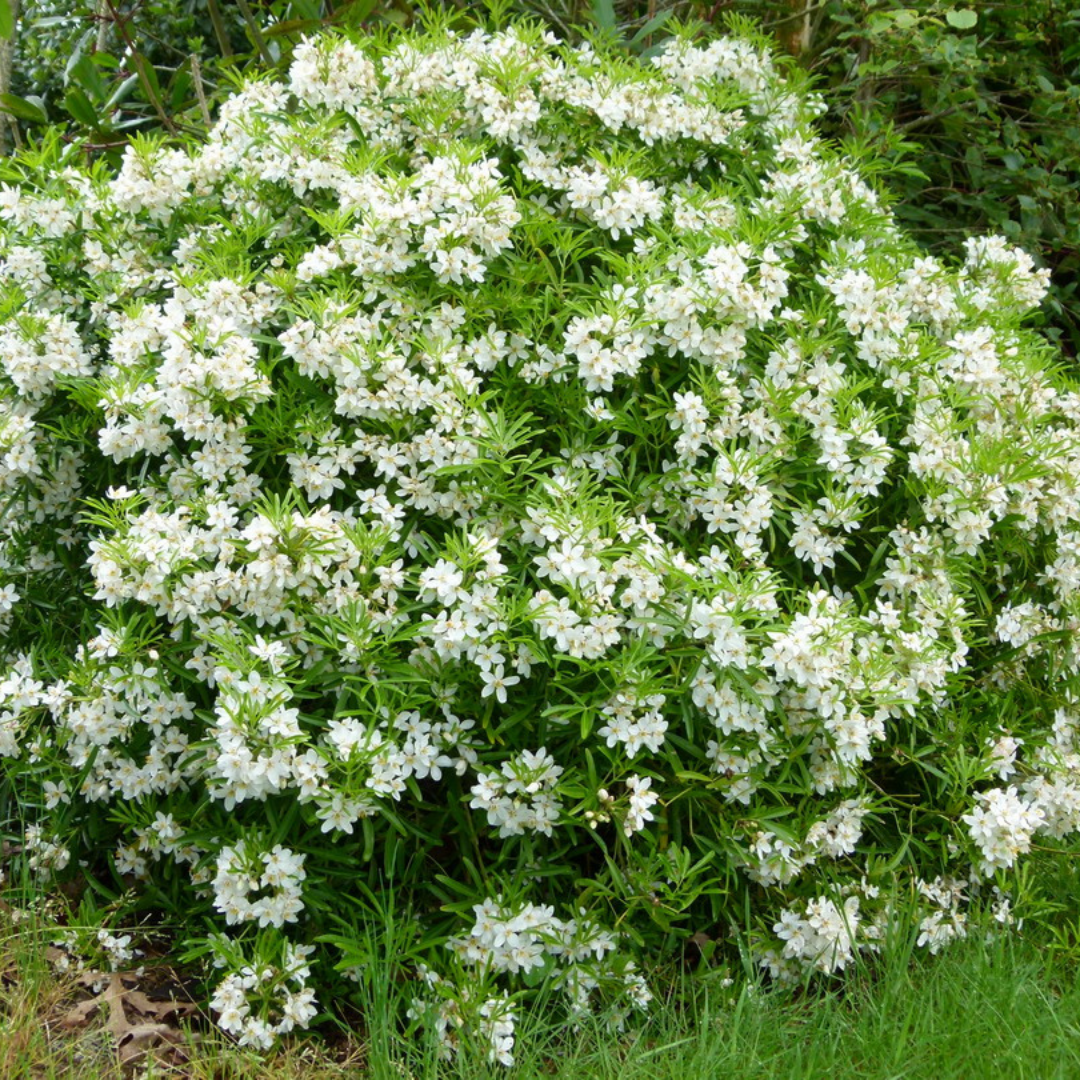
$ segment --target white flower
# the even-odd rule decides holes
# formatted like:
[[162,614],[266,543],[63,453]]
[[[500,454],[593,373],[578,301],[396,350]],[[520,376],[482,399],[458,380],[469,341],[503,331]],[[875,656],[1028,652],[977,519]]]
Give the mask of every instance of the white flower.
[[521,682],[520,676],[512,675],[506,675],[504,665],[499,664],[492,670],[481,670],[480,675],[484,685],[480,697],[486,698],[494,695],[499,703],[507,703],[507,689]]
[[655,820],[651,809],[659,800],[659,796],[650,789],[652,782],[652,777],[641,778],[637,776],[631,776],[625,782],[630,795],[628,812],[623,825],[625,835],[628,837],[643,829],[648,821]]
[[0,587],[0,615],[5,613],[11,611],[21,598],[13,585],[9,584]]

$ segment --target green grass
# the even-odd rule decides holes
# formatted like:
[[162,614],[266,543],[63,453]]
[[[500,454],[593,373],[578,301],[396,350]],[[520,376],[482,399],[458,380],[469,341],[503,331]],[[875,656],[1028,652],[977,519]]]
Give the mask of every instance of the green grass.
[[[430,1042],[418,1036],[404,1037],[389,1021],[393,999],[412,990],[397,984],[383,968],[371,967],[365,985],[367,1030],[325,1043],[309,1038],[265,1060],[234,1048],[212,1032],[189,1045],[190,1060],[184,1066],[150,1067],[149,1077],[189,1077],[199,1080],[244,1080],[270,1076],[284,1080],[326,1080],[348,1077],[376,1080],[463,1080],[553,1078],[562,1080],[690,1080],[713,1077],[770,1078],[981,1080],[1074,1078],[1080,1076],[1080,968],[1057,959],[1033,941],[1017,936],[988,942],[969,941],[938,957],[902,955],[851,975],[841,989],[803,988],[782,991],[752,986],[726,989],[684,976],[646,1021],[632,1022],[619,1034],[596,1022],[577,1031],[551,1022],[540,1009],[521,1016],[515,1068],[490,1067],[479,1052],[465,1053],[452,1066],[438,1061]],[[100,1019],[73,1033],[55,1027],[70,1002],[71,987],[50,973],[42,957],[46,934],[10,924],[0,934],[0,1075],[4,1078],[103,1080],[121,1076]]]
[[[661,1006],[644,1026],[616,1038],[594,1029],[563,1041],[536,1023],[523,1025],[522,1051],[512,1077],[556,1076],[562,1080],[684,1080],[727,1075],[749,1078],[847,1078],[957,1080],[980,1078],[1074,1078],[1080,1076],[1080,973],[1053,971],[1045,955],[1026,941],[1003,940],[989,944],[967,943],[938,958],[920,957],[907,966],[885,966],[874,979],[859,974],[840,992],[779,993],[745,990],[727,1002],[700,992],[689,1007]],[[458,1076],[499,1075],[464,1067]]]

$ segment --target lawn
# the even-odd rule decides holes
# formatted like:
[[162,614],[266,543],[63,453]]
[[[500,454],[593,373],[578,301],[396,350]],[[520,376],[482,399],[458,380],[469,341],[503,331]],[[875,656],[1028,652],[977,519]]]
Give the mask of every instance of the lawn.
[[[631,1021],[621,1033],[594,1021],[579,1030],[552,1025],[541,1001],[521,1017],[515,1067],[504,1070],[464,1051],[454,1063],[440,1062],[430,1041],[395,1030],[386,1020],[396,987],[388,971],[374,971],[364,984],[369,1004],[353,1033],[327,1027],[264,1057],[232,1045],[198,1012],[178,1026],[175,1043],[149,1054],[136,1054],[144,1018],[126,1002],[128,1061],[121,1064],[114,1018],[106,1001],[99,1009],[78,1008],[90,995],[74,976],[57,974],[46,959],[50,930],[33,918],[14,924],[9,913],[4,918],[0,948],[0,1076],[6,1078],[105,1080],[133,1075],[218,1080],[272,1076],[282,1080],[483,1078],[555,1077],[564,1080],[685,1080],[715,1076],[889,1080],[904,1078],[1069,1078],[1080,1075],[1080,969],[1043,939],[1017,934],[964,942],[936,956],[898,952],[850,975],[840,987],[769,988],[739,975],[730,987],[719,973],[669,979],[667,998],[657,1001],[647,1022]],[[160,987],[171,969],[159,965],[141,983]],[[150,987],[145,998],[124,988],[137,1001],[161,996]]]

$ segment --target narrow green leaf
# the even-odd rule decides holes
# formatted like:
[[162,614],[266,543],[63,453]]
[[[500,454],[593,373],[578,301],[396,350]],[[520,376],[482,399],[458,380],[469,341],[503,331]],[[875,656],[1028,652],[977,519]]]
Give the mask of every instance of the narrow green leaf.
[[85,56],[85,49],[88,45],[92,45],[96,31],[92,28],[82,34],[72,47],[63,71],[63,83],[65,87],[70,82],[74,68]]
[[149,84],[148,89],[159,102],[161,101],[161,87],[157,72],[153,65],[147,60],[145,56],[139,53],[134,53],[132,57],[137,69],[141,71],[145,76],[147,83]]
[[600,30],[611,31],[616,29],[617,21],[614,5],[614,0],[592,0],[591,10],[590,14],[593,22]]
[[322,19],[292,19],[276,23],[265,29],[264,34],[269,37],[278,36],[286,36],[292,34],[301,35],[314,32],[322,26]]
[[134,74],[128,77],[118,84],[109,96],[105,103],[105,109],[113,109],[130,94],[133,88],[138,85],[139,80],[138,75]]
[[630,41],[630,46],[635,46],[641,43],[646,38],[666,23],[673,13],[673,9],[665,9],[659,13],[647,22],[638,30]]
[[[0,110],[32,123],[48,124],[48,117],[43,107],[30,99],[25,99],[12,94],[0,94]],[[1,4],[5,0],[0,0]]]

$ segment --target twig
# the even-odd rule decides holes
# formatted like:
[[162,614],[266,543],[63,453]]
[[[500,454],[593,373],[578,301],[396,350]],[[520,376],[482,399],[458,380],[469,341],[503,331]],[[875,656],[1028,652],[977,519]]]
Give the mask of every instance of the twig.
[[112,0],[102,0],[108,8],[112,19],[123,39],[134,64],[143,89],[165,127],[174,135],[178,134],[177,128],[166,112],[145,69],[145,60],[138,51],[128,31],[126,23],[117,11]]
[[[159,45],[164,49],[186,60],[189,54],[183,49],[179,48],[170,42],[148,30],[145,26],[140,26],[140,33],[143,38],[154,42]],[[164,65],[157,65],[161,67]]]
[[708,14],[706,20],[710,24],[714,23],[721,10],[729,6],[732,0],[716,0]]
[[200,61],[197,55],[192,52],[190,59],[192,78],[196,94],[205,124],[209,128],[212,122],[203,86]]
[[232,56],[233,52],[223,20],[216,0],[207,0],[209,14],[222,56],[227,59]]
[[938,112],[918,116],[912,120],[896,125],[894,130],[899,131],[907,131],[931,123],[962,110],[963,105],[952,105]]
[[112,149],[127,146],[129,141],[123,140],[101,143],[96,143],[82,140],[67,133],[61,133],[62,140],[70,145],[79,145],[80,148],[86,151],[91,151]]
[[766,21],[762,21],[760,25],[763,30],[769,30],[792,21],[806,18],[809,14],[819,11],[828,7],[832,0],[819,0],[818,3],[809,5],[799,10],[782,17]]
[[247,0],[236,0],[237,4],[253,38],[261,58],[266,65],[271,66],[273,61]]

